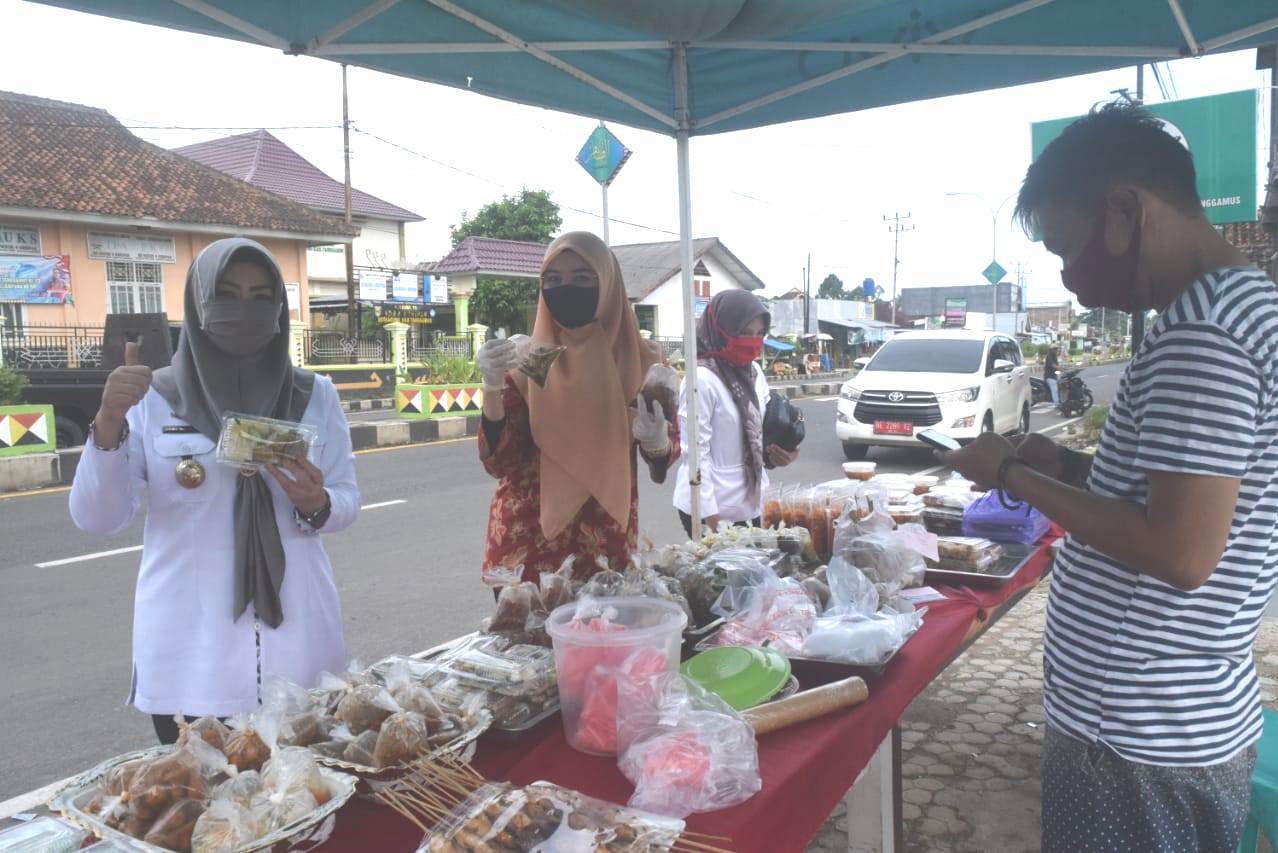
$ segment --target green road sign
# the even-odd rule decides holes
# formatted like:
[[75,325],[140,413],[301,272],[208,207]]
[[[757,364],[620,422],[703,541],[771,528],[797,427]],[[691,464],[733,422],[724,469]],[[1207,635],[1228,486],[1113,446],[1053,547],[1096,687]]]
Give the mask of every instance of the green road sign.
[[609,185],[632,153],[605,127],[601,124],[592,133],[576,157],[577,162],[603,186]]
[[993,261],[982,272],[983,277],[992,285],[997,284],[1007,272],[997,261]]
[[[1197,177],[1197,189],[1209,221],[1215,224],[1256,220],[1258,188],[1256,148],[1257,120],[1256,95],[1252,90],[1233,93],[1146,105],[1149,112],[1162,121],[1166,130],[1186,145],[1192,155]],[[1032,154],[1034,158],[1077,117],[1073,117],[1031,124]]]

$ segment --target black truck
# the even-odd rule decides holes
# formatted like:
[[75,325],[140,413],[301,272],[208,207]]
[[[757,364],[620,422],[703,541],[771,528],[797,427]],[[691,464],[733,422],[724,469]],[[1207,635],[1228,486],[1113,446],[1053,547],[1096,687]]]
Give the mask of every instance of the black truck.
[[6,332],[5,363],[25,375],[30,383],[23,396],[24,402],[54,406],[57,447],[83,446],[91,422],[99,407],[106,378],[113,369],[123,363],[124,342],[138,341],[141,361],[154,369],[167,365],[171,360],[180,328],[170,326],[165,314],[134,314],[130,315],[110,315],[100,338],[79,329],[73,334],[48,332],[34,327]]

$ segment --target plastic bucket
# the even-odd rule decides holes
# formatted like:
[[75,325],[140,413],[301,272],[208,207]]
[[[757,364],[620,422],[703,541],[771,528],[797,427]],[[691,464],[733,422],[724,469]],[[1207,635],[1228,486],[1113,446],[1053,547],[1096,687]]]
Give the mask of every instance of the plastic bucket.
[[617,673],[624,662],[635,655],[632,665],[641,672],[676,671],[679,664],[683,630],[688,619],[682,609],[672,602],[648,597],[606,597],[592,600],[603,617],[577,620],[578,603],[563,605],[551,613],[546,623],[546,629],[553,641],[564,729],[569,744],[579,751],[600,755],[615,755],[617,748]]

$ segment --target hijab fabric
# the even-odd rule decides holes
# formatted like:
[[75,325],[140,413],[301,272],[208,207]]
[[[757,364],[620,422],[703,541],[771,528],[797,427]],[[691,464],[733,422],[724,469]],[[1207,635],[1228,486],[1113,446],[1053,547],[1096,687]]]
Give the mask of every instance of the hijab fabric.
[[[236,413],[299,422],[312,394],[315,374],[292,367],[289,352],[289,316],[282,274],[270,253],[260,243],[244,238],[228,238],[211,243],[196,258],[188,272],[185,290],[185,317],[178,348],[170,365],[155,372],[152,386],[170,404],[173,413],[216,442],[224,413]],[[239,619],[251,601],[259,619],[276,629],[284,620],[280,596],[285,570],[285,558],[272,497],[264,473],[237,477],[234,504],[235,561],[233,619]],[[210,305],[216,300],[215,285],[232,261],[251,261],[265,268],[271,276],[279,309],[278,331],[263,350],[246,356],[229,355],[217,346],[205,331]]]
[[738,366],[717,355],[725,350],[728,336],[740,336],[751,322],[762,316],[765,320],[765,335],[771,319],[766,307],[757,297],[745,290],[732,289],[720,292],[713,298],[698,322],[697,337],[699,364],[711,370],[726,386],[737,408],[742,429],[743,462],[747,487],[752,496],[758,496],[764,468],[761,406],[756,394],[753,362],[745,366]]
[[587,232],[570,232],[556,239],[547,249],[542,271],[562,252],[570,249],[582,257],[599,277],[599,298],[595,321],[574,330],[557,325],[540,293],[532,337],[536,343],[568,346],[553,364],[543,389],[516,370],[512,375],[528,406],[532,435],[539,452],[540,480],[540,521],[544,538],[551,541],[565,529],[592,496],[623,529],[629,523],[632,493],[632,447],[630,403],[637,396],[648,367],[659,361],[655,351],[642,341],[634,312],[628,301],[619,264],[610,249],[598,237]]

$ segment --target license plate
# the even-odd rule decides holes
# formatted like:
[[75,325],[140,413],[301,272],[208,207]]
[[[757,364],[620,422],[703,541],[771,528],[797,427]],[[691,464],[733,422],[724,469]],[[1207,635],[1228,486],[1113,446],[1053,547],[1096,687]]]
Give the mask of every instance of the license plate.
[[914,428],[912,422],[879,421],[875,421],[874,426],[874,430],[875,434],[908,436],[912,436]]

